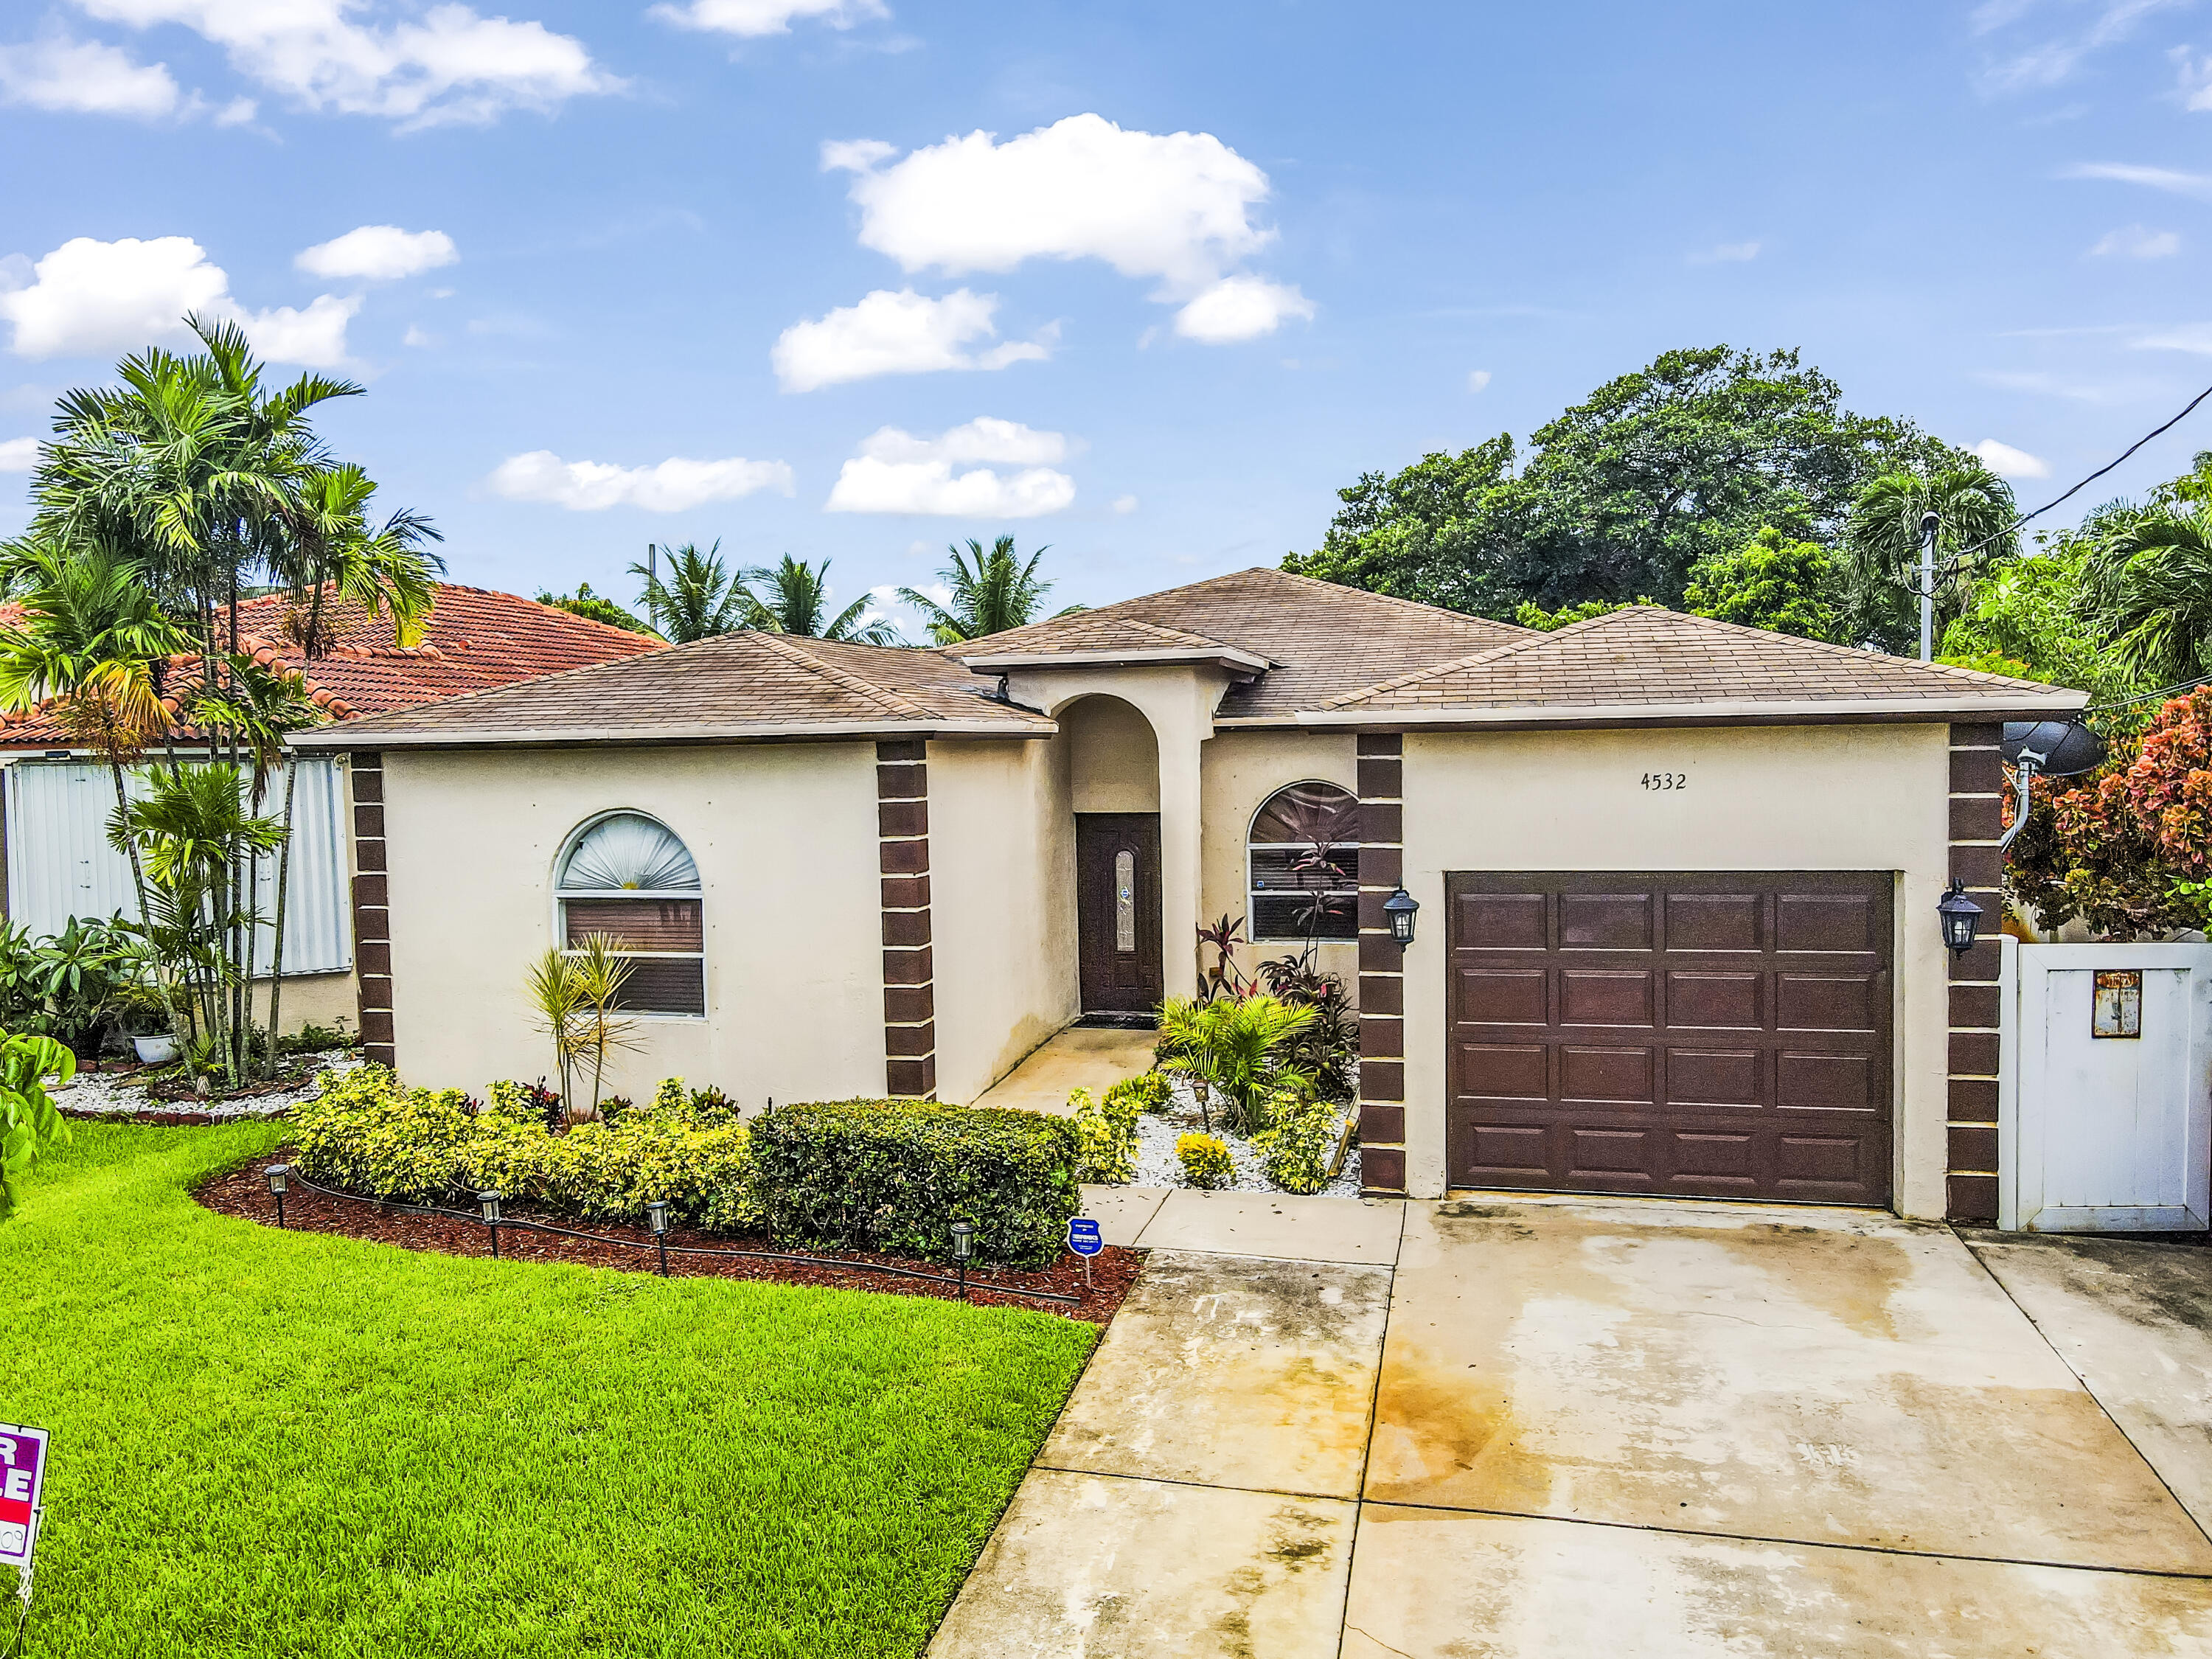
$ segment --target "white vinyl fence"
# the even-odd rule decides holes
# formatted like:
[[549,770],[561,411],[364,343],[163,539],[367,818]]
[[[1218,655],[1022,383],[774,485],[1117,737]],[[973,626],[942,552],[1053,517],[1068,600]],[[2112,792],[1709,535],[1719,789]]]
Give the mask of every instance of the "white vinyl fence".
[[2000,1225],[2008,1230],[2055,1231],[2193,1231],[2212,1225],[2212,945],[2027,945],[2002,939],[2000,1112]]
[[[104,919],[118,912],[135,920],[137,908],[129,863],[107,841],[107,823],[116,805],[112,773],[103,765],[67,761],[24,760],[0,770],[4,784],[9,920],[40,935],[58,933],[71,916]],[[343,782],[334,760],[314,756],[297,762],[283,968],[288,975],[340,971],[351,968],[350,900],[343,819]],[[257,904],[264,915],[275,915],[276,876],[274,860],[266,860],[260,871]],[[273,779],[263,811],[270,817],[282,816],[282,774]],[[264,926],[259,958],[265,963],[273,946],[273,927]]]

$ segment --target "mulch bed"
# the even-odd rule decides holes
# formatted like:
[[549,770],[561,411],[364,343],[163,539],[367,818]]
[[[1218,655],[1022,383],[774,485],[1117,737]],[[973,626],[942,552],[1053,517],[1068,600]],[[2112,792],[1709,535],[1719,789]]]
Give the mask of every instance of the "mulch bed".
[[[951,1277],[947,1264],[896,1255],[854,1251],[840,1256],[781,1249],[765,1236],[706,1234],[671,1227],[669,1276],[708,1276],[957,1300],[957,1287],[841,1267],[839,1263],[872,1263]],[[1143,1268],[1144,1252],[1110,1246],[1091,1260],[1088,1288],[1082,1259],[1066,1252],[1048,1267],[1035,1271],[994,1266],[970,1267],[967,1299],[978,1305],[1026,1308],[1106,1326]],[[373,1200],[330,1198],[295,1187],[285,1200],[285,1224],[291,1229],[337,1235],[412,1249],[469,1256],[492,1255],[490,1231],[478,1221],[395,1211]],[[501,1222],[498,1250],[503,1259],[572,1264],[648,1273],[659,1271],[652,1234],[641,1227],[596,1223],[575,1229],[644,1248],[555,1236],[505,1224],[534,1218],[568,1226],[559,1218],[514,1212]],[[210,1211],[269,1225],[276,1224],[276,1206],[258,1164],[205,1182],[193,1195]],[[760,1250],[807,1256],[805,1262],[677,1254],[677,1246]],[[993,1285],[1012,1285],[1082,1297],[1073,1305],[997,1292]],[[270,1163],[289,1160],[287,1149],[270,1155]]]

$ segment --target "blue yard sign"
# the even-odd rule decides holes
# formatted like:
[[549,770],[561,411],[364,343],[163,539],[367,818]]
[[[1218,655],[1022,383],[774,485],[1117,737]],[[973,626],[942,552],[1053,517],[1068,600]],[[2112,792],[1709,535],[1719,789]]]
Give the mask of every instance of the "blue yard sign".
[[1072,1252],[1086,1258],[1099,1255],[1103,1248],[1098,1222],[1088,1218],[1078,1217],[1071,1219],[1068,1224],[1067,1246]]

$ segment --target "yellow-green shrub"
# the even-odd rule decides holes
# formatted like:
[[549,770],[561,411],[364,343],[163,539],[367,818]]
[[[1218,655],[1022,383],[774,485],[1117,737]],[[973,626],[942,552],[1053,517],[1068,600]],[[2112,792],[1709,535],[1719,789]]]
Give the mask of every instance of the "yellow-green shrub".
[[1279,1092],[1269,1104],[1270,1127],[1253,1138],[1267,1177],[1278,1186],[1297,1194],[1319,1192],[1328,1182],[1328,1165],[1342,1134],[1343,1124],[1334,1104],[1313,1097]]
[[1138,1113],[1162,1111],[1166,1108],[1171,1098],[1171,1085],[1168,1078],[1158,1072],[1146,1072],[1115,1083],[1107,1091],[1105,1100],[1109,1104],[1133,1103]]
[[1176,1142],[1176,1155],[1188,1184],[1196,1188],[1224,1189],[1233,1183],[1236,1173],[1233,1159],[1226,1144],[1218,1137],[1189,1132],[1181,1136]]
[[1135,1177],[1139,1149],[1138,1122],[1142,1109],[1133,1097],[1109,1090],[1103,1102],[1094,1099],[1087,1089],[1077,1088],[1069,1097],[1078,1138],[1079,1181],[1102,1184],[1126,1184]]
[[436,1202],[453,1192],[460,1182],[462,1149],[480,1122],[461,1091],[407,1090],[386,1066],[365,1066],[329,1081],[320,1095],[294,1108],[300,1169],[310,1180],[382,1198],[416,1202]]

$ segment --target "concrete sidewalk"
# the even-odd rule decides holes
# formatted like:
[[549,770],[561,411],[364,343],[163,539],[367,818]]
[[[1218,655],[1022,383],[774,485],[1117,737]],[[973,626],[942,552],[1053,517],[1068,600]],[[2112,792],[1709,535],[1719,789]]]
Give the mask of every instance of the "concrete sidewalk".
[[2132,1659],[2212,1653],[2212,1540],[2189,1510],[2211,1468],[2212,1358],[2193,1294],[2212,1307],[2212,1252],[2164,1252],[2129,1275],[2172,1329],[2121,1314],[2090,1267],[2036,1256],[2047,1240],[1986,1251],[2035,1322],[1950,1231],[1862,1212],[1575,1199],[1401,1204],[1117,1189],[1109,1230],[1157,1251],[932,1646],[934,1659],[1131,1659],[1202,1655],[1379,1659],[1657,1658]]

